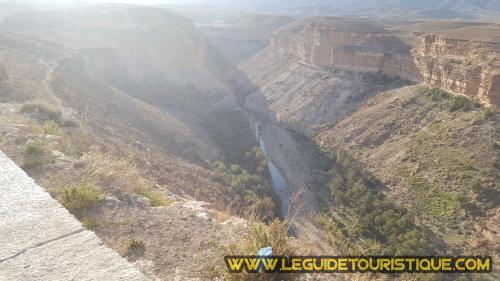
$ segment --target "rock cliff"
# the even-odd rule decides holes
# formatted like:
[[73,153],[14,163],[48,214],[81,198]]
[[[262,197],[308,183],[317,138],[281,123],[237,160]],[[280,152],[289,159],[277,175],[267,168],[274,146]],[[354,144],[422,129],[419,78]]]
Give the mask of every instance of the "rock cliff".
[[271,40],[271,46],[280,53],[291,53],[302,63],[316,66],[342,68],[356,71],[379,72],[392,76],[399,76],[411,80],[421,80],[420,73],[413,62],[410,54],[411,46],[386,30],[368,21],[353,19],[344,19],[328,17],[317,19],[312,19],[294,24],[280,30],[274,34]]
[[[497,110],[500,103],[500,41],[494,36],[488,36],[489,33],[493,34],[500,29],[499,25],[490,25],[472,33],[462,29],[448,34],[423,34],[417,46],[413,46],[403,40],[404,36],[389,31],[370,21],[358,19],[345,19],[329,17],[325,17],[296,22],[281,29],[274,33],[271,40],[271,48],[278,53],[291,55],[303,64],[328,68],[340,68],[357,71],[368,72],[376,72],[391,76],[397,76],[415,82],[424,82],[430,86],[439,87],[452,92],[466,95]],[[486,36],[469,35],[473,33],[479,33]],[[467,36],[456,36],[459,34]]]
[[500,104],[500,42],[475,41],[448,37],[438,34],[432,34],[430,35],[423,35],[421,42],[412,52],[415,61],[423,77],[425,83],[431,86],[442,88],[449,91],[466,95],[481,102],[487,106],[497,109]]

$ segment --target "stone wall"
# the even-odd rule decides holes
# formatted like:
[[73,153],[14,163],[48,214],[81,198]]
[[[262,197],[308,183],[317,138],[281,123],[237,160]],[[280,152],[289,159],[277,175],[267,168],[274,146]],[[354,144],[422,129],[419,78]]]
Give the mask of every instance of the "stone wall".
[[104,245],[100,239],[92,232],[85,229],[74,217],[18,167],[7,156],[0,152],[0,223],[0,281],[9,280],[16,281],[49,280],[53,281],[80,280],[108,280],[141,281],[150,280],[115,252]]

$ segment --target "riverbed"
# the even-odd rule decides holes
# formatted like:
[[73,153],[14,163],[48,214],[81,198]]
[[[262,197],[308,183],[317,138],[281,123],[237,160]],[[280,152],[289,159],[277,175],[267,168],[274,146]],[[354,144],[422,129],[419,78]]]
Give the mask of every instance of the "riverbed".
[[262,123],[258,122],[255,127],[255,132],[256,136],[260,149],[264,152],[268,159],[268,166],[269,172],[271,176],[272,185],[280,200],[281,206],[280,213],[283,218],[287,217],[289,205],[289,196],[288,191],[287,182],[279,170],[273,162],[267,150],[264,138],[262,134],[261,124]]

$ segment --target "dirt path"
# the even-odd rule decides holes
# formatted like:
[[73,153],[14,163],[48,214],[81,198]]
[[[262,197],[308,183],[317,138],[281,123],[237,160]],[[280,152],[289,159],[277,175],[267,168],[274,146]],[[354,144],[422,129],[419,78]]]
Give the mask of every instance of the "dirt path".
[[60,109],[63,113],[63,115],[68,116],[72,116],[76,114],[70,107],[66,105],[64,101],[55,94],[51,85],[55,78],[54,74],[56,70],[59,65],[59,61],[61,61],[71,56],[66,56],[55,62],[50,62],[43,60],[39,58],[39,62],[47,66],[47,71],[45,77],[42,81],[42,85],[41,90],[45,91],[48,97],[50,97],[55,104],[53,104],[54,107]]

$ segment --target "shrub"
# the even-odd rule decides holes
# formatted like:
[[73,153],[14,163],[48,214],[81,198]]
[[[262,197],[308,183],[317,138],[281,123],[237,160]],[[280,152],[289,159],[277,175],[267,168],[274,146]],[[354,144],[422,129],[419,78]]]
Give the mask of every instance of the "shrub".
[[45,154],[46,156],[46,149],[45,144],[41,141],[34,140],[30,139],[25,143],[23,161],[21,168],[26,169],[31,169],[38,166],[42,165],[46,159]]
[[462,110],[467,111],[472,109],[474,104],[473,103],[469,98],[462,96],[460,96],[456,95],[458,96],[453,96],[449,105],[449,110],[452,111]]
[[487,119],[493,115],[493,111],[489,108],[483,108],[481,111],[481,116],[484,118],[482,119]]
[[50,135],[59,136],[63,135],[63,131],[59,125],[59,124],[55,122],[52,120],[48,120],[44,122],[41,128],[41,132],[44,134]]
[[440,102],[442,106],[450,111],[454,111],[461,110],[466,111],[471,110],[475,107],[477,107],[477,104],[467,97],[460,95],[456,95],[448,92],[439,88],[434,88],[425,90],[421,87],[417,88],[417,92],[422,92],[431,97],[433,101]]
[[139,188],[135,190],[136,195],[137,194],[145,197],[149,200],[152,207],[163,206],[167,206],[171,204],[172,200],[169,199],[164,196],[161,192],[150,189],[143,188]]
[[261,219],[266,220],[271,220],[279,214],[279,201],[277,195],[267,181],[260,175],[250,173],[236,164],[230,165],[224,163],[220,161],[216,161],[206,164],[208,168],[216,171],[223,182],[230,186],[235,199],[232,203],[230,211],[234,214],[236,214],[247,217],[249,213],[256,215]]
[[82,221],[83,226],[87,229],[92,230],[93,230],[100,226],[101,224],[99,220],[90,218],[84,218]]
[[450,93],[439,88],[433,88],[428,90],[428,95],[430,95],[434,101],[440,101],[450,99],[451,95]]
[[76,215],[80,215],[87,212],[87,210],[96,204],[102,199],[102,195],[100,189],[95,185],[91,183],[83,183],[63,188],[61,194],[59,198],[63,206],[67,209],[72,213]]
[[[250,221],[250,229],[248,233],[244,235],[238,244],[234,244],[229,247],[229,251],[231,255],[256,255],[261,248],[272,246],[273,256],[293,256],[293,251],[288,234],[288,226],[286,221],[281,221],[276,219],[267,225],[263,223],[255,221]],[[250,274],[244,272],[236,274],[226,272],[225,280],[293,280],[298,277],[296,274],[272,274],[268,273]]]
[[79,127],[80,124],[74,119],[66,119],[62,122],[62,126],[65,127]]
[[43,122],[50,120],[54,121],[58,124],[62,124],[62,114],[59,110],[54,109],[47,105],[42,103],[26,103],[21,107],[20,112],[28,115],[34,119]]
[[122,245],[122,249],[120,250],[120,254],[123,256],[128,256],[134,254],[141,254],[144,252],[145,248],[144,242],[141,240],[133,238],[128,238],[130,239],[125,240]]

